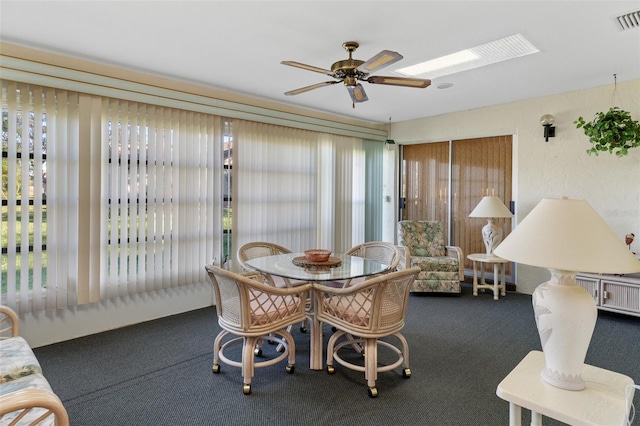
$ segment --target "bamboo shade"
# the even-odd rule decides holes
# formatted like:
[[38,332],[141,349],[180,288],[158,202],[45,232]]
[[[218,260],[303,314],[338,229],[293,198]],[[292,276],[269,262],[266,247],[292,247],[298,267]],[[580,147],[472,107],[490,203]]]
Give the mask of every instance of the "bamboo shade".
[[[444,229],[448,231],[448,207],[450,195],[449,186],[449,142],[432,143],[415,145],[407,145],[403,149],[402,183],[403,181],[402,196],[406,198],[406,203],[402,220],[423,220],[442,221]],[[448,240],[448,235],[445,235],[445,240]]]
[[[512,136],[498,136],[473,139],[457,140],[453,142],[452,171],[452,190],[455,196],[452,210],[453,222],[453,244],[462,248],[465,254],[476,253],[482,253],[486,251],[481,236],[481,230],[488,220],[477,218],[468,218],[471,212],[485,195],[498,196],[508,207],[511,200],[512,160]],[[502,227],[504,238],[511,231],[511,218],[501,218],[492,220],[496,226]],[[472,265],[471,261],[466,260],[465,267],[471,269]]]
[[[481,229],[486,223],[486,219],[470,218],[468,216],[485,194],[498,196],[508,207],[511,200],[512,178],[512,135],[470,139],[412,145],[408,145],[403,148],[402,183],[401,196],[407,198],[402,220],[438,220],[443,222],[445,230],[451,229],[451,236],[448,231],[446,237],[448,244],[460,247],[465,255],[472,253],[482,253],[486,251],[481,236]],[[496,226],[502,226],[505,238],[511,229],[511,219],[493,219]],[[465,259],[465,269],[472,269],[472,262]],[[507,264],[507,275],[512,274]]]

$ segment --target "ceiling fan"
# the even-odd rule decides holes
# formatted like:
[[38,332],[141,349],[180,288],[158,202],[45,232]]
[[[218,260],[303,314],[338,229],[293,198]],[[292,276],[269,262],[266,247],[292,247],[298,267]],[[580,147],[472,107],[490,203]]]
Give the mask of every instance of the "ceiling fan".
[[387,50],[383,50],[369,60],[365,61],[351,58],[353,53],[359,46],[359,42],[349,41],[342,44],[343,48],[348,52],[350,58],[333,63],[330,70],[325,69],[293,61],[282,61],[281,64],[295,67],[324,74],[337,79],[307,86],[286,92],[287,96],[295,95],[319,88],[342,82],[346,86],[354,104],[367,101],[368,99],[364,87],[358,82],[363,81],[373,84],[378,84],[420,88],[427,88],[432,82],[428,79],[422,79],[387,76],[370,76],[370,74],[403,58],[399,53]]

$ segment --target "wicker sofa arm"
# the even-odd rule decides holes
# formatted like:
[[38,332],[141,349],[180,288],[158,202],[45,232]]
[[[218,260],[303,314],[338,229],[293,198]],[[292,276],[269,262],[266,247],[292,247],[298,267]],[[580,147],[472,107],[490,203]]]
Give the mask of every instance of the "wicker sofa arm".
[[17,314],[10,308],[8,306],[0,305],[0,339],[4,339],[17,336],[19,335],[19,322]]
[[0,374],[0,424],[39,425],[52,424],[65,426],[69,425],[68,415],[60,399],[56,396],[46,378],[42,375],[40,366],[34,354],[27,341],[19,335],[19,326],[18,317],[12,309],[0,304],[0,350],[1,358],[0,365],[1,369]]
[[[22,419],[29,419],[29,425],[37,425],[44,420],[51,416],[55,419],[55,426],[69,426],[69,417],[60,399],[53,392],[43,389],[24,389],[0,396],[0,416],[3,421],[5,415],[11,413],[15,414],[14,421],[18,416]],[[18,424],[25,424],[21,422]]]
[[[50,416],[54,416],[56,426],[69,426],[69,421],[68,414],[61,401],[53,392],[43,389],[35,389],[31,388],[13,392],[0,396],[0,422],[5,420],[4,416],[12,412],[13,421],[19,417],[23,420],[29,419],[27,425],[36,425],[45,420]],[[23,421],[18,424],[25,424]]]

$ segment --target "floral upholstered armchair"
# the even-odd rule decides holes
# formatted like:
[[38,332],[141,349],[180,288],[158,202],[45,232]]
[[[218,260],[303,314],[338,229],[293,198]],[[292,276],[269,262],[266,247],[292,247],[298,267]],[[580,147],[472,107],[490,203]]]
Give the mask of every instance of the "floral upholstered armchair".
[[401,253],[401,259],[398,269],[418,266],[421,270],[412,286],[411,292],[428,292],[461,293],[460,283],[464,278],[463,254],[461,248],[454,246],[446,246],[444,242],[444,233],[442,221],[416,221],[406,220],[398,222],[398,243]]

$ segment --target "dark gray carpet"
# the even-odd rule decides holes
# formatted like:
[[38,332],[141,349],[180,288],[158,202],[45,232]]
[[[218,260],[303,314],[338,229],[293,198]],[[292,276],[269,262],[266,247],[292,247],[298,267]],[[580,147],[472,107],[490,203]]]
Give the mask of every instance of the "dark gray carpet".
[[[337,366],[335,375],[308,369],[308,336],[295,329],[297,360],[295,374],[285,374],[285,363],[256,370],[251,395],[243,395],[240,369],[224,365],[220,374],[211,374],[213,340],[219,329],[213,307],[35,349],[45,374],[68,410],[72,425],[92,426],[141,425],[292,425],[300,424],[367,425],[508,425],[508,403],[497,397],[495,391],[498,384],[529,351],[540,349],[530,296],[512,293],[496,302],[489,291],[473,298],[469,284],[464,284],[461,296],[412,295],[404,334],[410,345],[411,379],[403,379],[399,370],[380,374],[377,383],[379,398],[369,398],[363,374]],[[640,318],[600,312],[586,363],[624,373],[640,383]],[[523,410],[523,424],[529,424],[528,411]],[[545,425],[561,424],[545,418]],[[638,391],[633,404],[640,406]],[[265,352],[275,348],[265,344]],[[325,339],[331,330],[325,328]]]

